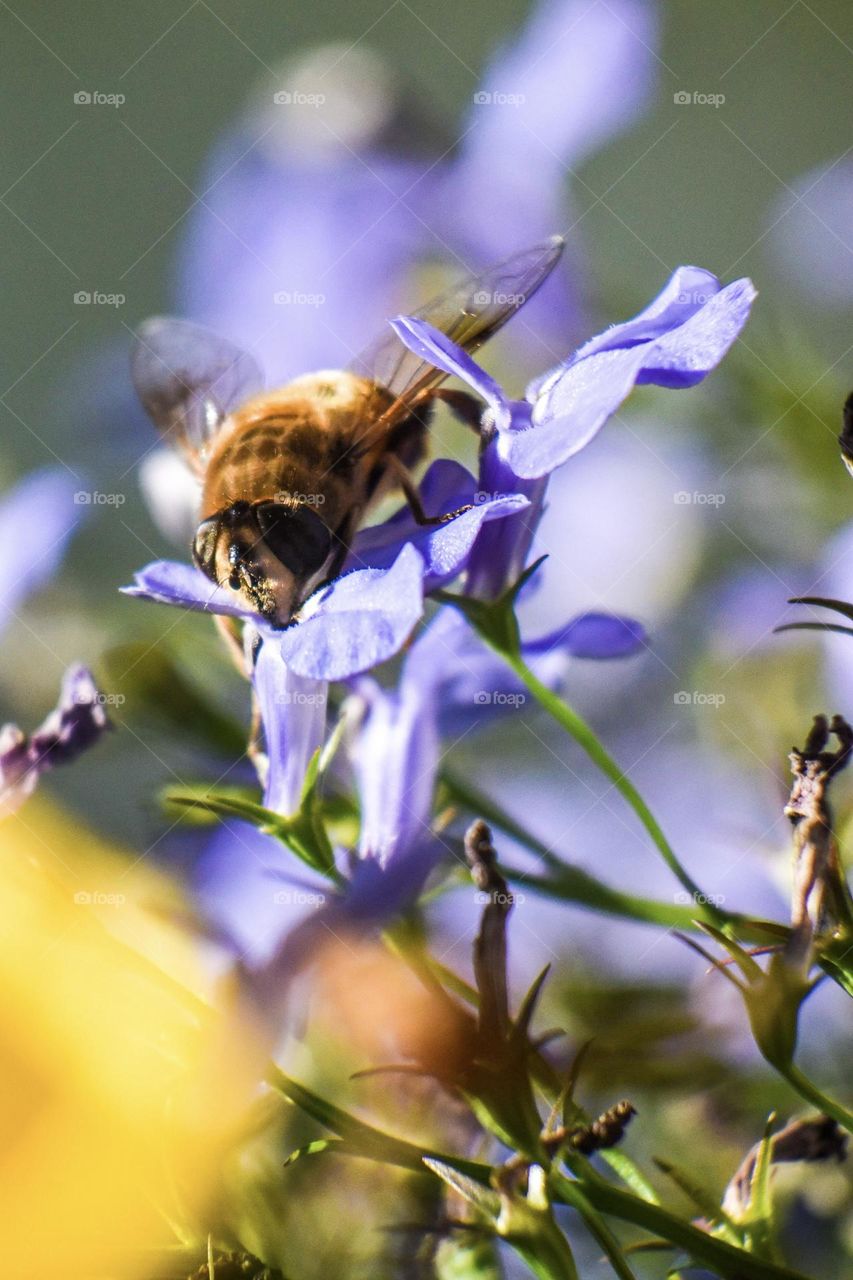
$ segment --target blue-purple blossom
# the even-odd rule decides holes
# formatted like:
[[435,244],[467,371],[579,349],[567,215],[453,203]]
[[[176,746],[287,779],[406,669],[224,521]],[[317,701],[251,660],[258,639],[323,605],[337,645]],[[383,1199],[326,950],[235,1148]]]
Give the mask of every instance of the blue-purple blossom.
[[78,485],[70,474],[54,469],[44,469],[30,474],[0,500],[0,631],[12,621],[26,597],[44,585],[55,573],[84,507],[74,501]]
[[[503,259],[518,247],[573,224],[568,181],[579,164],[635,120],[650,97],[657,69],[655,9],[643,0],[610,0],[607,5],[580,0],[546,0],[488,65],[457,128],[445,138],[423,114],[416,99],[366,47],[315,49],[282,70],[282,83],[321,92],[322,101],[303,108],[259,102],[217,148],[200,183],[205,195],[189,222],[181,285],[182,310],[251,350],[276,380],[347,362],[399,307],[406,276],[421,262],[451,257],[463,264]],[[583,257],[569,248],[571,260],[542,291],[516,333],[516,345],[542,354],[543,344],[560,345],[579,327],[578,285]]]
[[[345,901],[346,910],[378,920],[389,917],[417,895],[435,864],[450,848],[432,826],[433,800],[443,750],[441,741],[452,735],[456,742],[503,712],[517,710],[525,701],[524,687],[497,656],[491,653],[458,611],[446,609],[436,616],[407,653],[395,688],[384,689],[370,676],[353,682],[353,699],[361,721],[351,751],[361,809],[359,857]],[[573,659],[605,659],[629,656],[645,645],[644,629],[633,620],[596,612],[579,616],[549,635],[523,643],[523,656],[540,679],[556,689],[563,684]]]
[[41,776],[57,766],[70,763],[96,743],[109,727],[103,699],[89,670],[81,665],[74,665],[65,672],[57,705],[37,730],[28,736],[14,724],[7,724],[0,729],[0,816],[17,809],[34,791]]
[[423,616],[425,593],[459,576],[484,524],[511,515],[528,505],[523,497],[497,495],[478,503],[474,478],[455,463],[437,461],[427,474],[420,494],[429,512],[446,512],[443,502],[469,507],[447,523],[417,527],[405,511],[358,536],[347,562],[348,571],[308,599],[294,625],[277,632],[192,565],[166,561],[156,562],[141,570],[125,593],[180,607],[243,619],[255,627],[261,644],[250,657],[252,677],[265,726],[268,762],[264,768],[265,803],[286,814],[296,807],[306,765],[323,740],[326,681],[346,679],[375,667],[399,651]]
[[588,341],[573,356],[529,384],[523,400],[515,400],[458,345],[427,322],[414,317],[401,317],[391,323],[397,335],[412,351],[449,375],[463,379],[484,401],[490,436],[481,456],[480,485],[484,491],[497,484],[504,493],[514,490],[528,498],[531,510],[517,515],[501,529],[484,530],[469,561],[469,589],[484,595],[496,595],[516,577],[525,560],[542,506],[546,478],[590,442],[637,384],[652,383],[674,389],[695,386],[720,362],[746,323],[756,291],[746,277],[724,286],[705,269],[681,266],[651,304],[631,320],[613,326]]

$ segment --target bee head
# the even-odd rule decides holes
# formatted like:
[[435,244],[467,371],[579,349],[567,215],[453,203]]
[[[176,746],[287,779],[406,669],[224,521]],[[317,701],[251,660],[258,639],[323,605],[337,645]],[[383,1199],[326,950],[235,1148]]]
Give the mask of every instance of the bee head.
[[253,503],[239,501],[203,521],[199,526],[193,545],[193,557],[196,564],[212,581],[238,595],[241,603],[255,611],[274,626],[286,626],[312,589],[320,582],[333,548],[333,536],[327,525],[308,504],[263,500]]

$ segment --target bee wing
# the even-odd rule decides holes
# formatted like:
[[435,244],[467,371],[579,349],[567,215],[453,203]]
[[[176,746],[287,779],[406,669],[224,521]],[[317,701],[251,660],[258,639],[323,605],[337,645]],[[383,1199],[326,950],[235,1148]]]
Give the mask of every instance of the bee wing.
[[145,321],[135,333],[131,356],[131,375],[137,394],[155,425],[170,442],[179,446],[192,465],[198,470],[207,447],[229,412],[263,387],[263,376],[253,357],[232,343],[191,322],[168,317],[154,317]]
[[[468,351],[474,352],[505,324],[525,303],[546,279],[560,258],[564,245],[562,237],[554,236],[518,253],[481,273],[472,275],[411,314],[430,323]],[[389,331],[351,365],[352,371],[377,383],[393,396],[393,404],[383,415],[383,425],[390,426],[421,396],[445,379],[447,375],[405,348],[393,331]]]

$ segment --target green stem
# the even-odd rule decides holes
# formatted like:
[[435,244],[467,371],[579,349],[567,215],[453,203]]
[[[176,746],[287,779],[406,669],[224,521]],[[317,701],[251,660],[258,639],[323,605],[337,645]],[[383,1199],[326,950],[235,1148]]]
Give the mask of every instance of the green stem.
[[537,678],[520,655],[495,648],[543,708],[572,736],[631,807],[647,832],[667,865],[694,901],[696,915],[701,915],[719,927],[724,927],[728,922],[726,914],[710,902],[680,862],[658,823],[640,794],[607,751],[594,732],[584,719]]
[[825,1094],[795,1065],[792,1063],[787,1067],[777,1065],[777,1069],[799,1095],[818,1109],[833,1118],[838,1124],[849,1132],[853,1133],[853,1113],[841,1104]]
[[696,929],[695,920],[697,913],[695,904],[671,904],[619,891],[587,872],[564,861],[545,844],[521,825],[499,805],[470,783],[446,768],[441,772],[441,778],[453,798],[536,854],[554,874],[550,877],[530,873],[501,864],[503,872],[517,883],[526,885],[545,895],[578,903],[596,911],[669,928]]

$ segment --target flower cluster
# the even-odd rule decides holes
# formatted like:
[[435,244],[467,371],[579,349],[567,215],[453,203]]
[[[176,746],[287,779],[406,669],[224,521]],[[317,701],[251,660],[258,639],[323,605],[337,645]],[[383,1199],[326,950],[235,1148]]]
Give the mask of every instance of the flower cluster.
[[[504,594],[524,569],[543,506],[548,477],[588,443],[636,385],[650,382],[668,388],[689,388],[703,379],[725,355],[746,321],[755,293],[748,279],[724,286],[707,271],[687,266],[677,270],[656,299],[634,318],[604,331],[528,386],[523,399],[514,399],[462,349],[423,320],[404,316],[392,323],[401,341],[422,359],[463,380],[484,403],[479,476],[450,461],[434,461],[419,487],[424,510],[460,512],[441,524],[420,526],[408,508],[357,535],[341,575],[315,592],[289,627],[277,632],[188,564],[155,562],[138,573],[129,594],[185,608],[243,619],[250,629],[246,651],[265,734],[264,805],[288,816],[297,809],[307,765],[324,738],[328,684],[347,681],[357,701],[362,726],[355,756],[362,810],[361,860],[384,868],[388,892],[378,896],[371,876],[371,900],[389,909],[422,882],[441,846],[431,829],[431,811],[442,733],[451,722],[484,720],[477,690],[506,690],[489,703],[490,713],[511,705],[514,687],[463,618],[442,612],[419,632],[429,595],[457,580],[465,596],[488,600]],[[549,681],[560,682],[571,659],[627,656],[647,643],[642,624],[628,618],[590,612],[570,620],[550,635],[524,641],[524,652]],[[389,690],[366,674],[408,647],[397,686]]]

